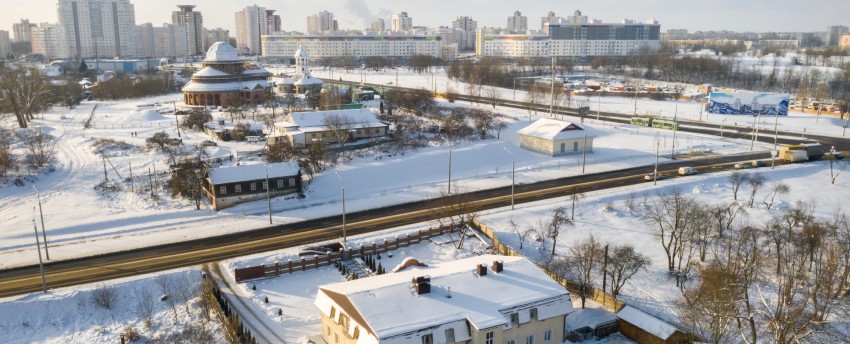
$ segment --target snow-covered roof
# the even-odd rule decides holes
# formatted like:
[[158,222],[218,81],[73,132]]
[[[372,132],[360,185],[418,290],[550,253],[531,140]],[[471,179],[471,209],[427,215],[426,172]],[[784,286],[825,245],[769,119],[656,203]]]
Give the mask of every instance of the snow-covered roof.
[[225,72],[216,69],[211,67],[206,67],[193,74],[192,77],[230,77],[231,75]]
[[267,69],[257,67],[253,67],[253,68],[244,69],[243,74],[253,74],[251,75],[258,74],[263,74],[270,75],[271,73],[266,70]]
[[182,89],[183,92],[212,92],[235,91],[241,90],[245,88],[254,89],[258,87],[265,88],[270,88],[272,87],[270,83],[264,80],[250,80],[252,81],[216,83],[205,83],[192,81],[185,85]]
[[351,109],[337,110],[317,111],[293,112],[288,116],[291,121],[278,123],[274,124],[279,127],[298,127],[303,131],[311,131],[311,127],[320,131],[327,130],[323,119],[327,117],[339,116],[343,119],[347,119],[351,126],[351,129],[356,129],[362,127],[375,127],[386,126],[386,124],[378,120],[376,113],[365,107],[360,109]]
[[541,118],[530,125],[516,132],[519,134],[555,140],[584,137],[586,134],[589,138],[595,136],[594,132],[588,128],[574,123],[558,120],[545,118]]
[[282,85],[290,85],[294,84],[296,80],[294,78],[288,77],[283,77],[285,78],[278,79],[277,84]]
[[227,167],[214,168],[209,171],[209,177],[211,184],[216,185],[245,181],[266,179],[266,171],[268,171],[268,178],[274,178],[298,175],[297,174],[299,170],[296,163],[288,162],[279,162],[281,163],[261,164],[251,164]]
[[[510,314],[519,312],[521,319],[530,316],[531,310],[536,308],[538,319],[542,320],[571,313],[572,306],[568,292],[530,261],[522,257],[482,255],[475,257],[366,278],[320,286],[315,305],[328,317],[332,306],[346,313],[354,323],[379,340],[405,333],[461,320],[469,321],[475,328],[482,329],[511,325]],[[412,290],[412,278],[430,276],[430,293],[418,295]],[[480,263],[488,266],[486,276],[478,276],[474,271]],[[496,273],[490,268],[493,261],[503,261],[503,271]],[[447,297],[450,287],[451,297]]]
[[309,57],[306,51],[300,47],[299,47],[294,56],[294,57],[309,58]]
[[204,61],[209,62],[232,62],[241,61],[238,54],[234,48],[229,44],[225,42],[220,41],[213,44],[208,50]]
[[322,83],[324,82],[319,79],[315,78],[308,76],[306,78],[300,79],[293,84],[298,85],[305,85],[324,84]]
[[641,329],[650,333],[663,340],[667,339],[677,331],[676,327],[662,320],[640,310],[631,306],[625,306],[621,311],[617,313],[617,317]]

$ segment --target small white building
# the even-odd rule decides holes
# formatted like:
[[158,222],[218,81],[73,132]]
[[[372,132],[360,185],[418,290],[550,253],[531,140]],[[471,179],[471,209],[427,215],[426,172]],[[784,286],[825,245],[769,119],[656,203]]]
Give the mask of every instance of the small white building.
[[543,118],[522,129],[517,132],[520,136],[520,147],[534,152],[554,156],[560,156],[570,154],[586,152],[592,152],[593,148],[593,140],[596,134],[586,126],[555,119]]
[[566,316],[573,311],[569,292],[526,258],[512,256],[484,255],[429,266],[408,268],[398,272],[344,282],[320,286],[315,303],[322,315],[322,337],[324,342],[349,344],[358,343],[456,343],[483,344],[506,343],[562,343],[565,339],[564,332]]
[[[388,124],[379,121],[375,112],[366,108],[357,109],[293,112],[288,115],[283,122],[275,123],[275,134],[269,137],[268,143],[273,144],[279,140],[285,139],[296,146],[305,146],[315,142],[324,144],[337,143],[337,138],[333,130],[344,130],[348,132],[348,142],[363,139],[382,137],[387,135]],[[337,123],[338,128],[332,128],[327,125],[329,123],[327,119],[332,123]]]

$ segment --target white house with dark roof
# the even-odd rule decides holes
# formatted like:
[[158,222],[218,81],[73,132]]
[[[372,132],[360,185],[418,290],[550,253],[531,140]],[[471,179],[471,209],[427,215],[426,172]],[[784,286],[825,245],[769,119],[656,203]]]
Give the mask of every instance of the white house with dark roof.
[[[293,112],[286,116],[283,122],[275,123],[275,135],[268,138],[270,144],[282,139],[290,141],[293,145],[302,146],[314,143],[330,144],[339,142],[332,129],[348,131],[349,142],[361,139],[366,139],[386,136],[388,127],[386,123],[379,121],[375,112],[366,108],[357,109]],[[339,120],[338,128],[332,128],[327,125],[328,119],[332,122]]]
[[586,126],[559,120],[546,118],[542,118],[517,132],[520,137],[520,144],[521,148],[542,154],[553,156],[558,156],[586,152],[590,153],[593,149],[593,139],[597,136],[595,132]]
[[[264,164],[246,164],[234,166],[213,168],[209,169],[205,180],[203,189],[214,209],[218,210],[242,203],[293,193],[300,193],[302,189],[302,182],[301,173],[295,161]],[[267,191],[268,185],[272,187]]]
[[565,339],[565,318],[573,309],[568,291],[530,261],[522,257],[483,255],[424,267],[410,268],[394,273],[320,286],[315,302],[322,315],[322,339],[327,343],[407,343],[422,344],[445,343],[495,344],[508,343],[562,343]]

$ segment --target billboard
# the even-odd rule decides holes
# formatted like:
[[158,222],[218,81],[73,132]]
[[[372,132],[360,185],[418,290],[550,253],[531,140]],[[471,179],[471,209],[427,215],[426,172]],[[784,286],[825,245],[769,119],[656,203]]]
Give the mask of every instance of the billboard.
[[789,95],[785,94],[761,93],[732,93],[712,92],[709,96],[708,112],[715,114],[723,114],[744,115],[787,116],[789,105]]

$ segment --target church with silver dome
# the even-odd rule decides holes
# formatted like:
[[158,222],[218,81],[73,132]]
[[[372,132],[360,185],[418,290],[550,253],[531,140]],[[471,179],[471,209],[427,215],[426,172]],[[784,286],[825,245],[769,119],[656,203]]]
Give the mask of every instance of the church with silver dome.
[[271,74],[266,70],[250,63],[243,62],[234,48],[226,42],[217,42],[212,45],[207,52],[203,62],[202,69],[192,75],[191,81],[182,88],[184,95],[184,103],[189,106],[225,106],[248,104],[259,104],[265,101],[271,94],[273,85],[268,81]]

